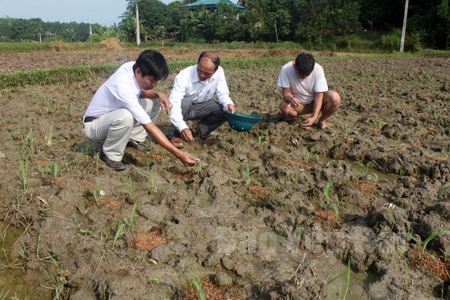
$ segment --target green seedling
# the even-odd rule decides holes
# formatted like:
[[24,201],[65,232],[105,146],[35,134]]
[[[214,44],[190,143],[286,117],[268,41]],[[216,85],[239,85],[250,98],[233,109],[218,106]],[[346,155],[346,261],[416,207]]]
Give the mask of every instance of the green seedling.
[[132,181],[131,177],[128,173],[128,170],[126,170],[125,177],[126,177],[126,181],[127,185],[125,187],[126,190],[130,199],[133,199],[133,192]]
[[54,163],[49,166],[46,166],[47,171],[52,175],[54,179],[58,178],[58,174],[59,168],[57,164],[58,163]]
[[134,219],[136,211],[137,202],[135,202],[131,215],[129,221],[127,218],[123,218],[122,220],[127,226],[129,230],[133,237],[133,238],[135,237],[134,232],[133,226],[134,224]]
[[446,254],[445,250],[441,249],[439,250],[443,253],[444,257],[444,261],[446,262],[447,260],[447,252]]
[[50,146],[52,145],[52,141],[55,131],[54,125],[52,125],[54,124],[50,125],[50,131],[48,137],[46,135],[45,139],[47,140],[46,144],[48,145],[46,146]]
[[327,220],[329,220],[329,212],[328,212],[330,205],[334,208],[335,213],[336,217],[336,223],[338,222],[339,216],[339,210],[337,204],[334,202],[330,202],[331,188],[332,185],[334,181],[334,178],[332,178],[327,184],[326,188],[325,189],[325,195],[327,200],[326,204],[320,201],[316,201],[316,203],[320,204],[326,212],[327,214]]
[[[346,289],[343,297],[342,300],[345,300],[348,291],[350,280],[350,259],[348,262],[347,270],[330,281],[328,281],[328,277],[327,276],[326,289],[326,297],[328,300],[328,285],[337,279],[341,277],[346,274]],[[342,285],[341,286],[339,292],[338,300],[340,300],[341,299]]]
[[231,173],[229,178],[230,178],[231,180],[232,176],[236,170],[237,166],[237,157],[235,157],[233,169]]
[[340,122],[339,123],[341,126],[341,130],[343,133],[346,138],[348,134],[348,131],[345,124],[344,124]]
[[247,176],[246,184],[249,185],[251,181],[250,176],[252,174],[256,171],[256,169],[250,172],[249,165],[250,164],[246,164],[246,178]]
[[206,297],[204,289],[202,289],[201,285],[201,281],[197,274],[190,270],[186,270],[189,272],[196,278],[192,280],[192,282],[196,288],[199,293],[200,299],[202,300],[206,300]]
[[437,260],[433,254],[424,254],[425,249],[428,243],[434,238],[438,235],[441,234],[446,233],[450,233],[450,231],[446,230],[444,230],[442,231],[433,233],[421,244],[418,239],[415,238],[409,233],[402,232],[401,234],[406,235],[415,241],[417,245],[418,245],[420,250],[419,257],[421,261],[424,256],[428,256],[437,261]]
[[97,205],[98,207],[99,205],[99,199],[101,195],[101,191],[99,186],[99,182],[97,178],[96,182],[97,180],[97,189],[93,191],[93,196],[95,201]]
[[314,158],[319,159],[319,155],[313,153],[315,146],[313,146],[309,149],[311,150],[309,150],[305,148],[302,148],[307,151],[309,155],[309,160],[313,160]]
[[66,107],[66,109],[69,115],[73,114],[71,112],[71,103],[69,103]]
[[71,283],[66,278],[57,262],[47,250],[47,254],[51,260],[55,265],[59,271],[59,275],[57,276],[53,276],[55,275],[48,271],[50,274],[56,286],[52,287],[55,289],[55,297],[52,299],[60,299],[60,297],[63,292],[65,285]]
[[157,278],[150,278],[149,281],[150,284],[155,283],[160,283],[160,280]]
[[89,225],[87,229],[84,229],[80,228],[80,225],[78,225],[78,229],[81,230],[79,231],[85,235],[87,235],[87,234],[92,232],[90,225]]
[[27,148],[29,151],[31,156],[35,155],[34,154],[35,148],[34,143],[35,139],[33,138],[32,137],[33,128],[31,128],[29,134],[27,136],[26,141],[28,146]]
[[19,164],[18,168],[19,174],[21,181],[22,186],[25,190],[28,186],[28,167],[29,167],[28,163],[28,159],[25,159],[25,161],[22,161],[19,155]]
[[20,237],[20,241],[19,243],[20,245],[18,249],[19,253],[23,259],[29,260],[26,257],[25,253],[26,249],[26,246],[22,238],[23,237]]
[[298,182],[297,174],[291,171],[290,176],[291,180],[293,185],[296,185]]
[[370,165],[373,163],[378,166],[378,164],[374,161],[370,161],[366,164],[365,165],[362,163],[357,161],[353,162],[361,166],[360,172],[362,173],[364,177],[368,178],[371,175],[376,179],[374,180],[378,179],[377,174],[373,172],[369,172]]
[[397,146],[395,147],[399,147],[405,142],[412,142],[408,139],[403,139],[399,136],[401,135],[396,135],[397,137]]
[[119,238],[120,234],[121,233],[123,229],[126,225],[125,223],[124,223],[120,225],[116,233],[114,238],[112,247],[114,248],[118,238]]
[[374,128],[381,128],[381,121],[379,120],[377,120],[370,115],[365,115],[369,117],[372,124]]
[[[450,158],[450,147],[449,145],[448,151],[442,150],[443,155],[448,158]],[[444,136],[445,138],[445,135]]]
[[[261,133],[262,134],[257,133],[258,139],[258,144],[261,145],[263,136],[265,132],[269,130],[270,129],[266,129],[266,130]],[[268,142],[264,142],[262,143],[266,143]]]
[[436,276],[432,276],[436,279],[437,279],[441,286],[441,297],[439,298],[444,299],[444,289],[445,285],[443,280],[440,277]]
[[2,235],[1,234],[2,244],[2,249],[5,260],[8,265],[9,263],[8,256],[6,251],[5,246],[6,232],[7,234],[6,229]]
[[[153,172],[153,171],[150,166],[150,163],[147,157],[146,159],[148,174],[150,178],[150,183],[149,192],[152,193],[157,193],[157,189],[154,183]],[[148,186],[148,181],[147,184]]]
[[5,288],[4,286],[2,290],[0,293],[0,300],[2,300],[6,299],[7,294],[8,296],[9,290],[5,292],[7,293],[4,292]]
[[448,184],[443,185],[440,189],[439,192],[439,196],[438,196],[440,199],[445,188],[450,186],[450,184],[446,183]]
[[[197,173],[201,173],[199,172],[203,169],[202,168],[199,161],[196,161],[194,165],[194,168],[197,168]],[[197,156],[193,154],[194,157],[197,158]]]

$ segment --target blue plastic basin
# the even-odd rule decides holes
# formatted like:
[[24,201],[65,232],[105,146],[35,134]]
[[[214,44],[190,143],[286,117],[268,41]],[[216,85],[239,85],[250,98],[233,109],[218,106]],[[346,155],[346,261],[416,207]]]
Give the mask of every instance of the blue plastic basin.
[[236,113],[234,114],[226,110],[228,123],[231,128],[237,131],[242,132],[248,131],[252,129],[255,124],[259,122],[259,121],[263,119],[260,117],[256,117],[251,115],[240,113]]

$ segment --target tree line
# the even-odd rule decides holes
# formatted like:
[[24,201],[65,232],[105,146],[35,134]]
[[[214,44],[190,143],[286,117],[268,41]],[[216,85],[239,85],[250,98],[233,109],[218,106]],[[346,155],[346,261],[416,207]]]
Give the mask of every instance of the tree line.
[[[158,0],[138,0],[141,40],[152,40],[173,37],[180,42],[230,42],[234,41],[253,42],[281,42],[290,41],[304,44],[306,48],[318,48],[330,37],[343,37],[364,32],[385,33],[383,43],[394,43],[388,33],[393,34],[398,39],[399,30],[402,26],[405,4],[405,0],[240,0],[238,4],[245,7],[246,11],[239,11],[233,4],[220,3],[217,10],[211,11],[201,7],[193,12],[183,6],[193,2],[193,0],[175,1],[167,5]],[[56,32],[57,36],[68,41],[95,41],[114,36],[124,41],[134,41],[136,29],[135,1],[128,1],[127,9],[121,17],[121,22],[110,27],[101,26],[97,24],[93,25],[94,35],[90,37],[87,23],[74,23],[44,22],[40,19],[22,19],[0,18],[0,36],[4,39],[18,41],[26,39],[38,40],[38,32],[45,31]],[[449,0],[415,0],[409,2],[407,30],[407,40],[411,44],[440,49],[448,49],[450,34],[450,17]]]

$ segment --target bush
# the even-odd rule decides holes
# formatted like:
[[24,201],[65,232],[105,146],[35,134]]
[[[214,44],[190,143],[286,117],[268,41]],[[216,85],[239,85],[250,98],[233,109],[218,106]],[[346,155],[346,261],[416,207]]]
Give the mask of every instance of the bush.
[[397,28],[393,28],[391,32],[387,35],[383,35],[381,38],[382,45],[386,48],[385,49],[391,52],[394,51],[398,51],[400,47],[401,37],[401,29]]
[[100,36],[97,34],[92,34],[87,40],[86,42],[93,43],[98,43],[102,40]]

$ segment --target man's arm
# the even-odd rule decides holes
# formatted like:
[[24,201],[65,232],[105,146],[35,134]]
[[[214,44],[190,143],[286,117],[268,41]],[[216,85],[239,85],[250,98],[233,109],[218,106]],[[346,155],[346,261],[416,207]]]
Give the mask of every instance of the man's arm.
[[285,102],[290,103],[292,108],[294,109],[298,107],[300,104],[301,103],[299,99],[298,99],[292,95],[290,87],[288,88],[282,88],[282,95]]
[[199,159],[186,152],[183,152],[176,148],[165,136],[157,126],[152,123],[142,124],[142,125],[148,134],[159,144],[166,149],[180,160],[184,165],[189,166],[193,166],[196,162],[200,162]]
[[141,95],[140,93],[140,98],[158,98],[162,111],[167,110],[168,115],[169,114],[171,109],[170,101],[169,100],[163,93],[157,92],[153,90],[142,90]]
[[308,118],[301,126],[303,128],[308,128],[312,126],[317,119],[321,110],[323,102],[323,98],[324,94],[323,92],[315,92],[315,97],[313,109],[312,117]]
[[233,113],[235,113],[234,102],[230,99],[229,95],[229,91],[223,69],[222,70],[221,66],[217,72],[217,76],[218,84],[216,90],[214,94],[219,103],[224,107],[224,109],[231,111]]
[[178,74],[175,78],[173,88],[169,99],[172,106],[172,110],[170,114],[169,113],[169,118],[174,127],[180,132],[180,136],[184,141],[189,142],[193,141],[193,136],[186,123],[183,119],[181,107],[181,103],[185,95],[187,90],[190,83],[190,69],[188,70],[185,69]]

